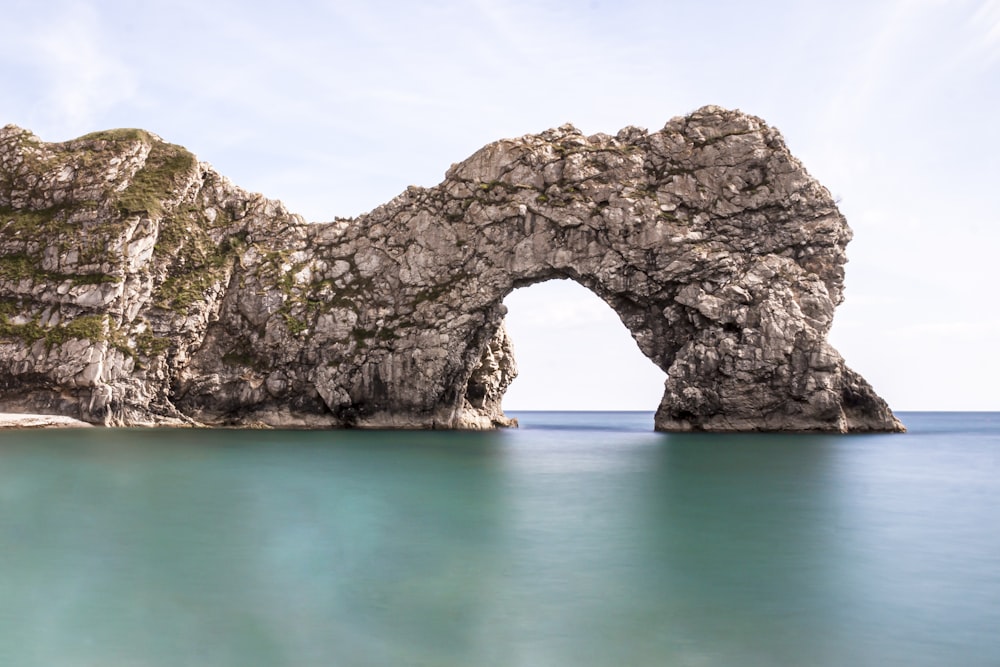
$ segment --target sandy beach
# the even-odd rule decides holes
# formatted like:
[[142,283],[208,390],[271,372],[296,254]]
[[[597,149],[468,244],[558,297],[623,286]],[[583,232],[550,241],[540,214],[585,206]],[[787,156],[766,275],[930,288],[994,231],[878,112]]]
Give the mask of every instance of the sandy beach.
[[0,413],[0,429],[39,428],[91,427],[91,424],[65,416],[15,413]]

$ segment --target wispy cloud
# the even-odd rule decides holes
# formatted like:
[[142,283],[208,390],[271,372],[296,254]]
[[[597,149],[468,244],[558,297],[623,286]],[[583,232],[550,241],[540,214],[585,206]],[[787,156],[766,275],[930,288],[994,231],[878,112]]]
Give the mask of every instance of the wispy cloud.
[[22,72],[36,72],[39,86],[29,120],[38,125],[32,129],[56,135],[50,138],[67,138],[94,128],[101,116],[134,96],[136,88],[136,77],[127,64],[113,56],[106,47],[109,39],[103,34],[96,10],[88,4],[76,3],[55,7],[45,22],[27,23],[9,36],[17,53]]
[[969,19],[969,25],[975,36],[971,48],[971,52],[985,58],[989,64],[996,63],[1000,58],[1000,0],[984,0]]

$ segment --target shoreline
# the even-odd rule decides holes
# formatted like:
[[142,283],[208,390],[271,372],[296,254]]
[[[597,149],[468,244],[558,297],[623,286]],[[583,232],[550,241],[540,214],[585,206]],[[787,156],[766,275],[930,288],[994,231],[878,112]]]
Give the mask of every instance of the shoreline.
[[0,430],[15,429],[56,428],[90,428],[94,425],[73,418],[57,415],[10,413],[0,413]]

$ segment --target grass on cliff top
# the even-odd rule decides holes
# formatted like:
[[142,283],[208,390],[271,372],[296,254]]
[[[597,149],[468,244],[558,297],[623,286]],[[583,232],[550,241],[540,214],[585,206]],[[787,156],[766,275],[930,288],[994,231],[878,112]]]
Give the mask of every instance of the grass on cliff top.
[[[144,130],[136,129],[114,129],[89,134],[61,145],[83,154],[83,166],[89,165],[91,160],[98,160],[94,146],[83,147],[79,144],[103,141],[114,143],[142,141],[150,144],[151,148],[144,165],[135,175],[127,189],[117,196],[116,202],[121,213],[125,215],[146,213],[155,217],[163,212],[163,201],[175,198],[175,189],[181,184],[183,176],[193,171],[198,163],[195,156],[181,146],[165,143]],[[10,207],[0,208],[0,228],[5,231],[56,232],[70,231],[67,227],[69,215],[76,208],[97,205],[95,201],[81,201],[55,205],[46,209],[32,210],[17,210]],[[43,170],[43,165],[35,165],[32,169]]]
[[125,214],[146,213],[151,216],[163,214],[163,201],[170,198],[174,189],[179,185],[179,177],[193,170],[196,166],[196,158],[181,146],[159,142],[155,142],[142,169],[135,175],[130,185],[118,198],[119,209]]
[[120,128],[93,132],[80,137],[73,141],[78,142],[107,141],[111,142],[134,141],[153,141],[152,137],[149,132],[141,129],[131,128]]

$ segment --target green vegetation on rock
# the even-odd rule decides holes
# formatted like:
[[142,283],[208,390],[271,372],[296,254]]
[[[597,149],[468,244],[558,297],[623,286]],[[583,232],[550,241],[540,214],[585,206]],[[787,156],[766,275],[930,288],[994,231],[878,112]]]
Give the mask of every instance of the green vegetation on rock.
[[155,142],[142,169],[135,175],[129,186],[118,198],[118,206],[124,214],[146,213],[151,216],[157,216],[163,214],[163,201],[170,199],[172,191],[179,185],[180,176],[195,169],[196,159],[192,154],[182,147],[161,142]]
[[106,315],[91,315],[81,316],[52,327],[42,327],[37,316],[27,323],[15,324],[11,322],[10,317],[15,314],[8,300],[0,309],[0,339],[19,340],[28,346],[42,339],[49,349],[75,339],[99,342],[109,340],[109,332]]
[[188,206],[163,219],[156,245],[156,253],[169,261],[168,276],[159,287],[156,302],[159,307],[185,313],[190,305],[201,299],[221,281],[225,279],[229,269],[246,244],[246,233],[232,234],[219,243],[213,241],[207,230],[209,226],[199,209]]
[[148,329],[135,336],[135,351],[146,357],[155,357],[160,355],[170,347],[172,341],[168,338],[157,336],[151,330]]
[[23,233],[32,234],[44,233],[51,234],[69,231],[68,214],[70,207],[66,205],[59,205],[39,210],[19,210],[8,207],[0,207],[0,230],[6,234],[18,235]]
[[40,268],[37,258],[21,253],[0,256],[0,281],[19,282],[27,278],[36,284],[43,283],[54,285],[69,281],[75,286],[82,285],[92,285],[116,282],[120,278],[102,273],[77,273],[71,274],[45,271]]
[[150,133],[144,130],[132,128],[118,128],[90,133],[81,137],[73,142],[84,142],[107,141],[111,142],[134,141],[151,141],[151,137]]

